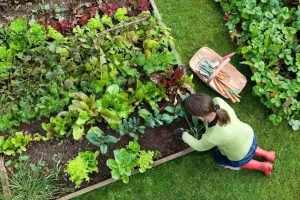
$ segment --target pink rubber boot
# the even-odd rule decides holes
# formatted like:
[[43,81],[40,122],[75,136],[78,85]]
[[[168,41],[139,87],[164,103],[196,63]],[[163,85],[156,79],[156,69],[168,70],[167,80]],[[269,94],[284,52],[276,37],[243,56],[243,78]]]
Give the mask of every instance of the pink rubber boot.
[[267,162],[260,162],[253,159],[250,162],[240,168],[245,169],[251,169],[258,170],[262,171],[265,175],[266,176],[270,176],[272,172],[273,168],[273,165],[271,163]]
[[255,152],[255,156],[263,157],[264,158],[268,160],[269,161],[273,162],[275,161],[275,157],[276,153],[273,151],[267,151],[263,149],[258,146],[257,147],[257,148]]

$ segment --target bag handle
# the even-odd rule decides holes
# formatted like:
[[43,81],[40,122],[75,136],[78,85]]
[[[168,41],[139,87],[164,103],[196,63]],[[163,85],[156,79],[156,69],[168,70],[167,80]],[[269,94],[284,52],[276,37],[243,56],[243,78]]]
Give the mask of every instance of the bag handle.
[[231,58],[234,54],[235,56],[235,52],[233,52],[229,54],[223,57],[222,56],[222,60],[226,60],[227,58]]

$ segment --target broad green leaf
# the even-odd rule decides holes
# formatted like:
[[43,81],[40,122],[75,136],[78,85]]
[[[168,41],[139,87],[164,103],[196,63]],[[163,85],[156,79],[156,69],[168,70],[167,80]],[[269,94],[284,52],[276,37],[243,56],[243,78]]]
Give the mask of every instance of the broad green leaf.
[[104,132],[98,127],[91,127],[88,132],[88,134],[93,134],[97,136],[98,137],[99,137],[103,136]]
[[129,183],[129,177],[125,174],[126,175],[122,175],[122,181],[125,183]]
[[76,141],[77,140],[81,139],[84,133],[84,127],[82,126],[77,125],[73,125],[72,128],[73,130],[72,135],[73,133],[73,137]]
[[112,178],[116,180],[118,180],[120,177],[119,171],[116,169],[115,169],[111,171]]
[[102,154],[106,154],[107,152],[108,146],[105,144],[101,144],[100,146],[100,150]]
[[118,169],[118,165],[116,161],[112,159],[108,159],[106,165],[107,163],[107,166],[111,169]]
[[163,109],[169,112],[172,113],[176,112],[175,111],[174,108],[170,106],[168,106]]
[[152,115],[149,111],[145,109],[142,109],[138,111],[140,117],[142,117],[144,119],[149,118],[147,117]]
[[104,142],[107,143],[116,143],[118,140],[116,137],[112,136],[104,136]]
[[99,138],[95,133],[88,132],[86,136],[87,140],[93,144],[99,147],[102,143]]
[[106,90],[109,94],[115,94],[119,93],[120,89],[120,87],[116,84],[112,84],[114,85],[110,85]]

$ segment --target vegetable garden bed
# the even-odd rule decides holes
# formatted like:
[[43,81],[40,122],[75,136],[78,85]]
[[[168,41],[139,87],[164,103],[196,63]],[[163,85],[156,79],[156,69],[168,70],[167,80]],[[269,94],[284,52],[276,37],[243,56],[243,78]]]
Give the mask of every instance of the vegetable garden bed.
[[[122,178],[123,182],[128,182],[128,177],[137,167],[142,172],[150,168],[153,160],[172,155],[188,147],[173,136],[173,130],[178,127],[189,128],[181,108],[178,104],[192,88],[191,79],[185,73],[185,67],[181,65],[168,30],[160,20],[159,13],[155,9],[158,19],[146,12],[138,16],[127,16],[127,9],[115,9],[114,20],[106,15],[93,14],[86,25],[74,27],[72,34],[44,23],[31,23],[27,25],[26,21],[19,19],[12,22],[8,28],[2,28],[0,65],[1,102],[0,131],[0,153],[4,154],[7,167],[11,177],[16,176],[18,167],[25,165],[46,175],[52,169],[61,166],[56,175],[57,183],[63,188],[74,188],[74,181],[77,188],[84,188],[112,177],[108,165],[111,169],[118,153],[131,160],[130,168],[126,168],[125,173],[118,170],[119,175],[112,175],[117,179]],[[20,158],[12,157],[18,154],[22,154]],[[151,7],[156,8],[152,0]]]

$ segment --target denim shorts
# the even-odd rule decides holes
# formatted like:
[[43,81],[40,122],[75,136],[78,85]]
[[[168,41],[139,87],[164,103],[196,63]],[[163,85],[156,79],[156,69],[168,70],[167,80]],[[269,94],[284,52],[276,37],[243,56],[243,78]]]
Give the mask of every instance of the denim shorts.
[[253,157],[255,153],[257,146],[257,138],[254,132],[253,144],[252,142],[252,144],[249,151],[245,157],[242,160],[238,161],[233,161],[229,160],[226,156],[222,155],[219,149],[216,149],[214,152],[213,157],[216,163],[217,163],[220,165],[225,166],[236,167],[240,167],[246,165]]

